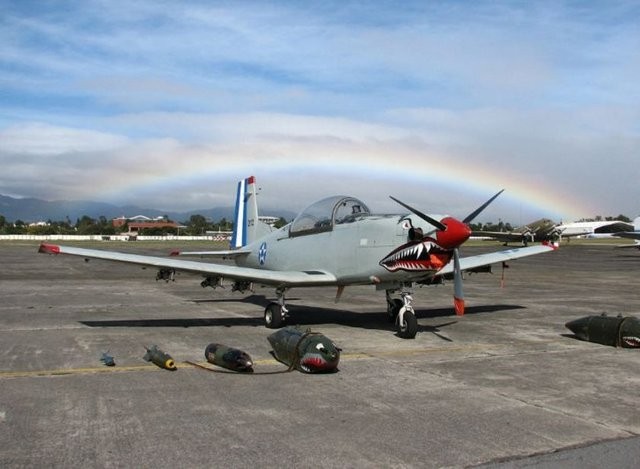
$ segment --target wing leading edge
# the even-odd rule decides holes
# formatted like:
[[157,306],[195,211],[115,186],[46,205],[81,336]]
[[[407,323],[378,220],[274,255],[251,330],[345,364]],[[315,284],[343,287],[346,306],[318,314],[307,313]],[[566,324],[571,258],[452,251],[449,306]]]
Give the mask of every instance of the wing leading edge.
[[[542,245],[498,251],[489,253],[466,257],[460,259],[460,266],[462,271],[502,262],[553,251],[558,248],[551,244],[542,244]],[[438,272],[438,275],[453,274],[453,265],[450,263]]]
[[306,272],[302,271],[274,271],[220,264],[134,254],[64,246],[42,243],[39,249],[40,253],[73,255],[83,257],[87,259],[98,259],[121,262],[144,266],[171,269],[210,276],[216,276],[238,280],[244,280],[266,285],[309,286],[335,285],[336,277],[329,273],[321,271]]

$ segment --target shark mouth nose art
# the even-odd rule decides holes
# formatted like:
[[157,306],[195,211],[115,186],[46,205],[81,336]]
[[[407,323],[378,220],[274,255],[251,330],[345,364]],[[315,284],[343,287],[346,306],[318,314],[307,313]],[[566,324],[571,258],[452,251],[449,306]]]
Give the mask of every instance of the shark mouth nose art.
[[392,272],[400,270],[411,271],[421,271],[438,269],[444,266],[451,256],[443,251],[434,243],[430,241],[414,241],[401,246],[387,255],[385,258],[380,261],[380,265]]

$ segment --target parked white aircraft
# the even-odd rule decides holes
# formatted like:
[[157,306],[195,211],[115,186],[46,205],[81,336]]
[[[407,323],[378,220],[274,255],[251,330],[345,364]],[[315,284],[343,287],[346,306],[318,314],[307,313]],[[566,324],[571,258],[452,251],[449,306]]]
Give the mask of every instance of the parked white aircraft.
[[556,229],[559,233],[561,238],[581,236],[600,235],[613,235],[613,233],[629,231],[633,229],[632,225],[629,223],[617,220],[610,221],[578,222],[563,224],[556,226]]

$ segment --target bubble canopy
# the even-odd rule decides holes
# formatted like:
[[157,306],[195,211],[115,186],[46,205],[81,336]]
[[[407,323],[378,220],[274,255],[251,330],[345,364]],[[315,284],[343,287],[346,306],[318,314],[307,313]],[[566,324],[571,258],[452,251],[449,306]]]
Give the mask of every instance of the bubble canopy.
[[332,230],[335,225],[353,222],[357,219],[371,214],[368,207],[363,202],[356,198],[342,195],[338,195],[323,199],[309,206],[298,215],[292,223],[290,227],[290,236],[295,236]]

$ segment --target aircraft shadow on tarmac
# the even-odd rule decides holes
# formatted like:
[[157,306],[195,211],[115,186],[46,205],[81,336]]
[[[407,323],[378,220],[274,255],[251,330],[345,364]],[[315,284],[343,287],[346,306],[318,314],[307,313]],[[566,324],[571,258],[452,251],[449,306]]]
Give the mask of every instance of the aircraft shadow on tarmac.
[[[289,325],[316,326],[327,324],[335,324],[365,329],[394,331],[395,327],[387,318],[386,311],[364,312],[357,312],[345,310],[289,304],[290,317],[287,321]],[[256,327],[265,325],[262,316],[254,317],[237,317],[202,318],[127,319],[121,320],[93,320],[79,321],[85,325],[91,327],[217,327],[250,326]],[[452,308],[438,308],[434,309],[419,309],[415,311],[417,319],[443,318],[447,317],[454,320],[434,326],[418,324],[418,332],[431,332],[437,335],[440,327],[444,327],[457,323],[456,317],[452,315]],[[525,307],[518,305],[501,304],[497,305],[471,306],[466,308],[465,314],[469,315],[521,309]],[[260,295],[254,295],[240,300],[205,300],[208,302],[240,301],[265,307],[270,301],[265,297]],[[445,337],[440,337],[445,340],[451,340]],[[204,300],[196,300],[196,302],[203,302]]]

